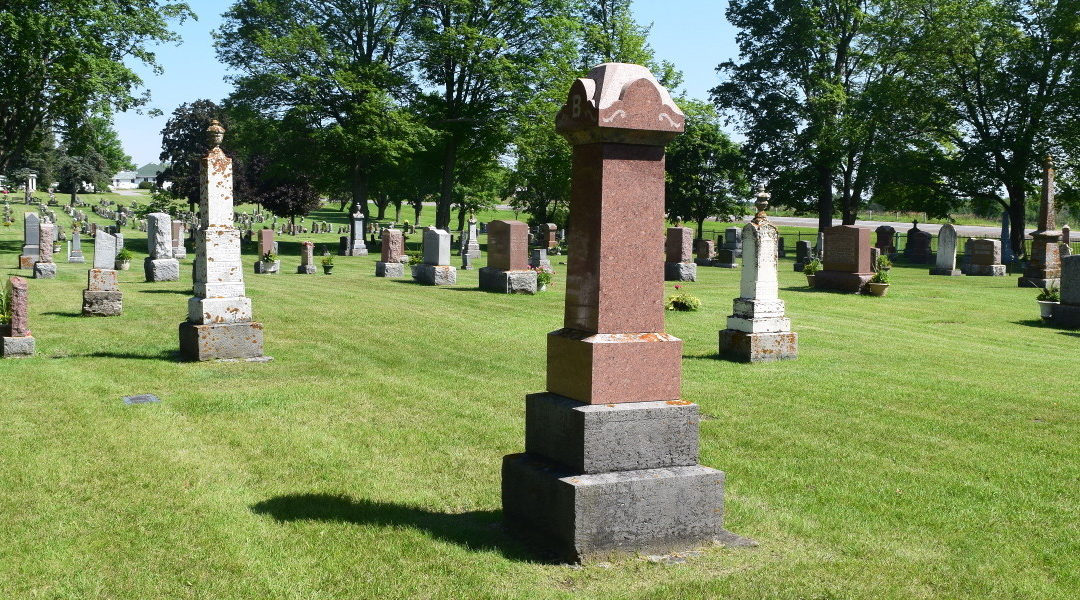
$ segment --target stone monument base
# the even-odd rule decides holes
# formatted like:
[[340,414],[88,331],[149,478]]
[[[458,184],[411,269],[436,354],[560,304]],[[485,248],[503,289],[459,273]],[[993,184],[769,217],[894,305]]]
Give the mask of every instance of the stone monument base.
[[798,354],[797,333],[793,332],[752,333],[732,329],[727,329],[719,332],[719,353],[722,358],[739,362],[769,362],[774,361],[796,359]]
[[696,548],[716,542],[727,534],[723,528],[724,472],[698,465],[587,474],[573,473],[553,462],[527,454],[515,454],[504,457],[502,469],[502,504],[505,523],[510,530],[536,541],[563,560],[581,562],[634,553],[665,553]]
[[805,267],[807,263],[798,262],[794,262],[794,271],[797,272],[803,272]]
[[260,260],[255,262],[254,271],[257,274],[277,274],[280,269],[280,260],[269,262]]
[[694,263],[699,266],[703,266],[707,267],[709,266],[713,266],[714,260],[712,259],[699,258],[695,258]]
[[51,279],[56,277],[57,268],[55,263],[47,263],[39,262],[34,264],[33,270],[35,279]]
[[446,265],[436,265],[420,264],[414,266],[412,272],[414,280],[422,284],[429,285],[449,285],[456,284],[456,268]]
[[1048,289],[1051,287],[1058,287],[1060,284],[1060,278],[1044,278],[1023,276],[1018,279],[1018,287],[1025,288],[1039,288]]
[[100,291],[84,290],[82,312],[83,316],[118,316],[122,314],[122,291]]
[[34,356],[35,351],[35,338],[31,336],[13,337],[0,337],[0,358],[21,358]]
[[38,262],[38,257],[36,256],[20,255],[19,260],[19,269],[25,269],[29,270],[33,268],[36,262]]
[[719,260],[715,260],[712,262],[712,266],[722,268],[726,268],[733,269],[738,268],[739,264],[732,262],[733,263],[720,262]]
[[547,391],[591,404],[607,404],[631,402],[664,401],[681,397],[681,363],[683,342],[676,337],[663,333],[596,334],[564,328],[547,334]]
[[938,268],[937,267],[930,269],[930,275],[943,276],[962,276],[963,272],[959,269]]
[[969,264],[964,267],[962,271],[966,276],[1007,276],[1007,271],[1006,266],[1001,264],[997,265],[971,265]]
[[152,259],[148,257],[144,260],[144,272],[146,281],[151,282],[179,281],[179,262],[176,258],[162,259]]
[[665,281],[696,281],[696,277],[697,265],[692,262],[683,263],[675,262],[665,262]]
[[506,271],[492,267],[484,267],[479,270],[479,288],[485,291],[509,294],[515,293],[530,294],[537,294],[537,271],[527,270]]
[[404,264],[399,262],[386,262],[378,261],[376,264],[376,271],[375,275],[378,277],[404,277]]
[[830,290],[852,293],[861,293],[869,281],[874,275],[874,273],[853,273],[837,271],[824,270],[817,272],[813,286],[817,289]]
[[227,359],[254,359],[263,357],[263,329],[260,323],[252,322],[226,323],[201,325],[186,321],[179,325],[180,352],[183,359],[193,361],[203,361]]
[[339,238],[338,256],[364,256],[368,255],[368,250],[366,246],[363,242],[363,238],[358,238],[358,246],[350,248],[348,236],[343,236]]
[[67,259],[67,263],[84,263],[85,259],[81,251],[77,254],[70,254]]
[[299,265],[297,268],[297,274],[315,274],[317,271],[315,265],[310,264],[308,265]]
[[1080,305],[1059,304],[1053,308],[1053,317],[1051,323],[1058,327],[1069,329],[1080,329]]

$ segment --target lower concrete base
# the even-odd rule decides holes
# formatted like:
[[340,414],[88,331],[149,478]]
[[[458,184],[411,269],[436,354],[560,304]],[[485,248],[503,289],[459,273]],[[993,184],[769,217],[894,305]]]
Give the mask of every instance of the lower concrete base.
[[35,338],[31,336],[23,336],[21,337],[4,337],[0,338],[0,358],[21,358],[34,356],[35,350]]
[[1020,277],[1018,280],[1018,287],[1025,288],[1040,288],[1047,289],[1060,286],[1060,279],[1056,278],[1038,278]]
[[963,273],[968,276],[997,276],[999,277],[1008,275],[1006,266],[1002,264],[994,265],[974,265],[968,264],[963,268]]
[[200,361],[231,359],[249,359],[263,357],[263,329],[261,323],[251,322],[199,325],[186,321],[179,325],[180,356],[185,360]]
[[315,274],[317,271],[315,265],[301,265],[297,267],[297,274]]
[[683,263],[675,262],[665,262],[665,281],[696,281],[696,277],[697,265],[692,262]]
[[173,258],[167,259],[152,259],[148,257],[144,261],[144,270],[145,280],[149,282],[179,281],[179,261]]
[[1053,315],[1051,323],[1058,327],[1069,329],[1080,329],[1080,305],[1059,304],[1053,308]]
[[491,267],[484,267],[479,270],[479,288],[485,291],[509,294],[515,293],[528,294],[537,294],[537,272],[530,270],[507,271]]
[[717,542],[724,537],[723,518],[724,473],[701,465],[592,474],[578,474],[565,471],[554,463],[526,454],[504,456],[502,471],[502,504],[505,523],[510,530],[531,540],[565,561],[585,562],[634,553],[658,554],[688,550]]
[[47,263],[39,262],[34,265],[33,271],[35,279],[51,279],[56,277],[57,267],[55,263]]
[[714,260],[712,259],[699,258],[695,258],[694,263],[700,266],[713,266]]
[[932,268],[930,271],[930,275],[941,276],[961,276],[963,275],[962,271],[958,269],[936,268]]
[[405,273],[405,265],[402,263],[394,263],[378,261],[376,264],[376,271],[375,275],[378,277],[404,277]]
[[83,316],[100,316],[104,317],[113,316],[118,316],[122,314],[122,291],[98,291],[84,290],[82,312]]
[[85,263],[85,258],[83,254],[79,251],[77,255],[73,253],[68,255],[67,262],[70,263]]
[[852,293],[860,293],[864,290],[865,286],[874,275],[874,273],[852,273],[826,270],[818,271],[815,277],[814,285],[815,289],[831,290]]
[[448,265],[434,265],[420,264],[413,267],[413,278],[419,283],[427,285],[451,285],[456,284],[456,269]]
[[723,358],[738,362],[769,362],[796,359],[798,355],[797,332],[749,333],[732,329],[727,329],[719,332],[719,355]]
[[280,269],[280,260],[271,262],[261,261],[262,260],[255,262],[254,269],[255,274],[277,274]]
[[19,255],[19,268],[28,270],[33,269],[35,263],[38,262],[38,256],[34,255]]

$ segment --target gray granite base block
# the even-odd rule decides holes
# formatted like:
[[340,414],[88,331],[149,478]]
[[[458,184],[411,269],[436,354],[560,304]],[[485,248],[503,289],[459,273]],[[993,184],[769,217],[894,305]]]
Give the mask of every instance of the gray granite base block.
[[797,359],[798,354],[797,332],[749,333],[731,329],[719,331],[719,354],[722,358],[738,362],[768,362]]
[[24,269],[31,270],[38,261],[38,255],[20,255],[19,260],[19,269]]
[[31,336],[24,336],[22,337],[4,337],[0,338],[0,358],[22,358],[34,356],[35,351],[35,338]]
[[144,261],[144,273],[146,281],[153,282],[178,281],[180,272],[178,259],[152,259],[148,257]]
[[814,286],[817,289],[830,290],[851,293],[861,293],[868,282],[873,277],[874,273],[853,273],[838,271],[823,270],[818,272],[815,277]]
[[301,265],[297,267],[297,274],[315,274],[317,271],[315,265]]
[[525,454],[504,456],[502,471],[502,504],[505,523],[510,530],[537,543],[568,562],[586,562],[631,553],[659,554],[692,549],[714,543],[724,537],[723,522],[724,472],[700,465],[594,474],[578,474],[562,470],[557,464]]
[[703,266],[707,267],[709,266],[713,266],[714,260],[712,259],[699,258],[695,258],[694,263],[699,266]]
[[451,285],[456,284],[456,270],[453,266],[420,264],[413,267],[413,277],[417,282],[427,285]]
[[191,361],[202,361],[228,359],[248,359],[263,357],[263,329],[261,323],[249,322],[197,325],[190,322],[182,322],[179,327],[180,352],[183,359]]
[[636,402],[589,405],[553,393],[539,393],[526,396],[526,453],[544,457],[574,472],[590,474],[609,472],[696,465],[698,457],[698,408],[696,404],[682,401],[666,402]]
[[967,264],[962,269],[963,273],[968,276],[1007,276],[1007,270],[1005,265],[975,265]]
[[405,277],[405,265],[402,263],[391,263],[379,261],[376,264],[376,271],[375,275],[378,277]]
[[280,269],[280,260],[271,262],[260,261],[255,261],[254,270],[255,274],[277,274]]
[[85,263],[85,258],[81,251],[77,254],[69,254],[67,261],[69,263]]
[[736,263],[729,263],[714,261],[712,266],[721,268],[736,269],[739,265]]
[[665,262],[665,281],[696,281],[696,277],[697,265],[692,262],[683,263],[673,262]]
[[491,267],[484,267],[479,270],[479,289],[490,292],[510,294],[514,293],[525,294],[537,294],[537,272],[530,270],[506,271]]
[[930,275],[939,276],[963,276],[962,270],[958,269],[936,268],[937,267],[930,269]]
[[113,316],[118,316],[122,314],[122,291],[98,291],[84,290],[82,312],[83,316],[100,316],[104,317]]
[[1047,289],[1060,286],[1060,279],[1056,278],[1038,278],[1020,277],[1018,280],[1018,287],[1025,288],[1038,288]]
[[56,277],[57,267],[55,263],[47,263],[39,262],[34,265],[34,279],[52,279]]
[[1058,327],[1069,329],[1080,329],[1080,305],[1059,304],[1053,308],[1052,324]]

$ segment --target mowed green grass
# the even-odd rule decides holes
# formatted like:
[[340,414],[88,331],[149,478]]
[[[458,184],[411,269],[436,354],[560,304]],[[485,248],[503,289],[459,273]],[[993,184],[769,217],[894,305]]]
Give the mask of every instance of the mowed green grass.
[[[334,275],[295,275],[297,238],[282,237],[282,275],[246,277],[256,317],[264,326],[270,363],[176,363],[177,325],[185,318],[191,259],[184,260],[181,283],[143,283],[140,254],[122,278],[124,316],[100,319],[78,317],[87,265],[60,264],[57,280],[29,282],[37,358],[0,361],[0,515],[0,597],[65,599],[618,598],[1073,598],[1080,594],[1080,334],[1039,326],[1033,290],[1016,289],[1015,278],[930,278],[925,267],[898,267],[887,298],[809,292],[788,258],[781,265],[781,287],[801,347],[798,361],[750,366],[715,360],[717,338],[738,292],[739,271],[704,267],[686,289],[704,301],[698,313],[668,313],[668,331],[684,340],[683,397],[701,405],[701,462],[727,472],[726,524],[759,544],[753,548],[711,548],[681,564],[658,564],[641,557],[579,568],[547,562],[500,530],[500,457],[523,450],[524,394],[544,390],[545,334],[561,326],[563,265],[555,258],[558,280],[552,291],[532,298],[478,292],[476,271],[459,271],[459,285],[440,289],[373,277],[375,257],[337,258]],[[0,231],[0,275],[14,274],[22,225]],[[124,405],[122,395],[157,393],[158,404]],[[125,229],[129,248],[146,248],[141,234]]]

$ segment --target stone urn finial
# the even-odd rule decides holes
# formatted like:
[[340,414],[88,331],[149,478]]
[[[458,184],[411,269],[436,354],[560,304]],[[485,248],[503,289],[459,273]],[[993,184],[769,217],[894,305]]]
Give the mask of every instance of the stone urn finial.
[[769,201],[771,197],[771,194],[767,192],[763,183],[758,183],[755,206],[757,208],[758,212],[755,218],[760,219],[767,219],[766,211],[769,209]]
[[224,138],[225,129],[221,126],[219,121],[215,119],[207,129],[208,139],[212,148],[219,148]]

